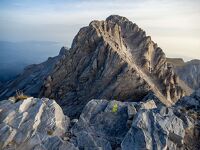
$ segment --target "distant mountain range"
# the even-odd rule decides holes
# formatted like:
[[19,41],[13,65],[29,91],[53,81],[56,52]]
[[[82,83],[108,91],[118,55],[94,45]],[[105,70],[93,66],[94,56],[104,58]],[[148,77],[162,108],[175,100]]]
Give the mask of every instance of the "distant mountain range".
[[58,51],[61,46],[61,44],[57,42],[45,41],[32,41],[20,42],[16,42],[0,41],[0,54],[1,52],[0,59],[0,81],[3,82],[7,81],[7,80],[11,79],[21,72],[23,71],[24,67],[31,64],[40,63],[44,61],[49,57],[57,55]]

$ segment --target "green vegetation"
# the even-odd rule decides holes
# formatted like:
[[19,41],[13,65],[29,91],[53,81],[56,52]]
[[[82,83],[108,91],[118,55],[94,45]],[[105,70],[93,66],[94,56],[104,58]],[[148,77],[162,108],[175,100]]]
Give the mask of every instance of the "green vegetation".
[[116,102],[113,106],[112,111],[114,113],[116,113],[118,110],[118,104]]
[[23,95],[25,94],[21,91],[17,90],[16,93],[15,98],[15,102],[17,102],[21,100],[24,100],[30,97],[26,95]]

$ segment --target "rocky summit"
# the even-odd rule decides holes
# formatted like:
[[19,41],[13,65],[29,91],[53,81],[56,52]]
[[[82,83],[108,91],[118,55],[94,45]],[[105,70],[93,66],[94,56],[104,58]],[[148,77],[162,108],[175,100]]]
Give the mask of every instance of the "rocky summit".
[[64,113],[71,117],[75,117],[79,116],[82,110],[89,100],[94,98],[103,99],[116,99],[120,101],[141,101],[149,92],[153,92],[164,105],[171,106],[180,98],[191,93],[191,89],[179,79],[178,75],[174,71],[173,66],[167,63],[165,55],[161,48],[154,42],[152,40],[150,36],[147,36],[145,32],[135,24],[128,20],[127,18],[116,15],[112,15],[103,21],[92,21],[88,26],[81,28],[77,35],[74,38],[71,48],[65,51],[55,58],[52,58],[41,64],[30,66],[20,75],[15,80],[8,83],[1,91],[1,99],[11,96],[16,89],[23,90],[25,94],[42,97],[54,98],[63,109]]

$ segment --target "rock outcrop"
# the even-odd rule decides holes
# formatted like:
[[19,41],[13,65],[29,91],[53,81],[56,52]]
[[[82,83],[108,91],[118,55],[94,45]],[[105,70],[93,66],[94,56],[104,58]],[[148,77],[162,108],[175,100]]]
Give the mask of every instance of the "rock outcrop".
[[180,78],[191,88],[195,90],[199,89],[200,87],[200,60],[193,60],[186,62],[182,61],[182,62],[176,60],[181,60],[179,59],[172,59],[172,58],[167,60],[168,62],[174,65],[175,69],[175,71]]
[[[84,109],[77,123],[72,127],[71,131],[74,136],[71,140],[72,143],[81,149],[86,148],[92,148],[94,149],[99,148],[107,150],[112,149],[132,150],[145,149],[193,149],[197,150],[200,148],[199,141],[199,117],[194,118],[194,114],[198,116],[200,104],[196,104],[191,107],[191,105],[186,107],[185,103],[189,102],[192,98],[196,97],[195,100],[199,102],[199,97],[197,100],[197,92],[190,97],[187,97],[187,100],[182,100],[173,107],[169,108],[162,106],[155,106],[155,102],[152,106],[153,100],[149,100],[145,102],[121,102],[117,101],[97,100],[93,100],[88,103]],[[117,105],[117,109],[114,109],[116,105]],[[144,108],[144,106],[148,106],[148,108]]]
[[134,119],[131,128],[124,139],[121,145],[122,145],[122,149],[127,150],[149,149],[175,149],[178,147],[183,145],[183,141],[185,134],[184,126],[183,125],[183,121],[176,116],[174,115],[173,111],[167,108],[164,107],[159,110],[141,110]]
[[196,150],[200,149],[200,89],[198,90],[197,90],[190,96],[183,97],[183,98],[178,101],[174,107],[175,113],[176,115],[184,121],[185,131],[184,144],[183,148],[185,149],[189,149]]
[[[178,103],[174,106],[170,108],[161,105],[157,107],[157,105],[153,104],[153,100],[149,100],[142,102],[121,102],[117,101],[97,100],[91,100],[85,107],[79,119],[72,128],[71,131],[74,136],[71,140],[72,143],[81,149],[88,148],[96,149],[100,148],[104,150],[119,149],[125,150],[152,149],[190,149],[197,150],[200,148],[199,141],[200,130],[199,125],[199,116],[200,98],[199,92],[195,92],[191,97],[184,98]],[[184,105],[193,99],[197,102],[188,106]],[[148,108],[144,108],[144,106],[148,106]]]
[[165,107],[160,101],[145,98],[142,102],[122,102],[114,100],[94,99],[88,102],[84,108],[79,118],[70,120],[70,118],[64,115],[62,110],[54,100],[50,100],[46,98],[39,99],[37,98],[30,98],[13,103],[9,100],[0,101],[0,149],[6,150],[11,149],[30,150],[37,149],[46,150],[65,149],[69,150],[96,149],[108,150],[117,149],[125,150],[152,149],[186,149],[199,150],[200,123],[200,91],[197,91],[190,96],[184,97],[172,107]]
[[[104,149],[112,150],[112,147],[116,147],[119,146],[120,148],[120,144],[128,131],[127,123],[128,119],[132,117],[132,119],[135,112],[130,112],[133,111],[131,110],[136,111],[134,105],[117,101],[112,101],[110,102],[106,100],[92,100],[87,104],[79,118],[78,122],[74,125],[72,129],[72,133],[76,136],[75,141],[80,148],[88,147],[94,147],[94,149],[101,147]],[[113,111],[114,104],[115,105],[117,105],[116,111]],[[83,138],[83,137],[87,137],[88,138]]]
[[14,149],[26,150],[31,149],[51,150],[58,149],[66,149],[75,150],[76,148],[72,143],[63,140],[67,131],[70,123],[70,119],[64,115],[62,110],[58,104],[54,100],[50,100],[46,98],[39,99],[35,98],[29,98],[24,100],[14,103],[9,100],[5,100],[0,102],[0,149]]

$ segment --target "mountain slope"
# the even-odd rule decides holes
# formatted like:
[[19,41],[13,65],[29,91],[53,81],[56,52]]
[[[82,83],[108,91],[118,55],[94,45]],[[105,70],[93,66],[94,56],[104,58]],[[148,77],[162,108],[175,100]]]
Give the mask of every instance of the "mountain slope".
[[58,104],[53,100],[46,98],[29,98],[22,100],[11,99],[2,101],[0,101],[0,149],[5,150],[9,150],[13,149],[20,150],[34,150],[38,149],[47,150],[56,150],[54,149],[65,150],[99,149],[106,150],[119,149],[123,150],[164,149],[183,149],[200,150],[200,144],[199,140],[200,132],[199,112],[200,108],[200,89],[190,96],[183,97],[172,107],[166,107],[154,98],[148,99],[141,102],[122,102],[114,100],[94,99],[88,102],[81,113],[79,119],[72,119],[64,115],[62,110]]
[[38,98],[31,98],[31,97],[17,102],[13,102],[9,100],[5,100],[0,102],[0,149],[3,150],[13,149],[18,150],[27,150],[40,149],[47,150],[60,149],[64,149],[77,150],[73,144],[69,142],[62,139],[67,131],[70,124],[70,119],[64,115],[62,110],[58,104],[53,100],[45,98],[40,99]]
[[200,87],[200,60],[193,60],[186,62],[183,61],[182,63],[177,63],[177,59],[171,58],[173,59],[168,59],[167,61],[172,64],[174,65],[175,69],[175,71],[184,82],[191,88],[195,90],[199,89]]
[[[144,31],[124,17],[114,15],[109,17],[104,21],[92,21],[89,26],[83,27],[75,37],[69,51],[63,55],[63,58],[47,73],[43,76],[36,79],[41,81],[44,80],[43,85],[39,84],[37,90],[40,91],[39,95],[56,99],[63,109],[66,114],[71,117],[78,117],[86,103],[91,99],[95,98],[116,99],[122,101],[140,101],[152,90],[161,102],[168,106],[170,106],[189,91],[187,86],[181,86],[179,78],[174,72],[172,66],[167,63],[165,55],[161,48],[158,47]],[[21,90],[27,89],[27,85],[24,85],[24,87],[20,87]],[[11,94],[4,90],[4,94],[10,95]],[[29,94],[30,91],[24,91]],[[22,80],[26,81],[27,77]],[[15,84],[12,85],[14,88]]]
[[8,96],[12,96],[15,94],[16,90],[23,90],[23,92],[29,95],[34,96],[38,96],[38,94],[40,91],[44,81],[44,79],[48,77],[48,73],[49,75],[59,61],[60,60],[64,57],[63,56],[67,51],[67,49],[63,47],[64,48],[61,48],[59,55],[55,57],[49,57],[48,60],[40,64],[34,64],[29,66],[24,69],[24,71],[13,80],[10,81],[5,84],[2,84],[0,87],[0,98],[2,99],[10,97]]

